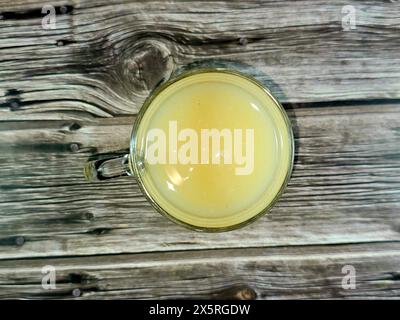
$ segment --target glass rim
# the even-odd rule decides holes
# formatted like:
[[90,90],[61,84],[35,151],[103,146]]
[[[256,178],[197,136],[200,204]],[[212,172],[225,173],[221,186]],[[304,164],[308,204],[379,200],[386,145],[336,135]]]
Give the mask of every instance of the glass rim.
[[[154,208],[161,214],[177,224],[192,230],[204,232],[225,232],[241,228],[253,222],[263,216],[267,214],[280,198],[287,186],[293,171],[295,147],[294,144],[294,137],[291,122],[284,108],[281,104],[272,94],[267,87],[253,77],[242,72],[224,67],[199,67],[192,70],[187,70],[177,75],[173,75],[166,81],[158,86],[151,92],[142,105],[134,122],[130,140],[129,161],[129,166],[137,182],[142,193]],[[145,113],[155,98],[168,87],[177,82],[188,77],[202,73],[224,73],[241,77],[251,82],[261,89],[273,100],[284,120],[286,129],[290,140],[289,147],[289,165],[287,169],[285,178],[274,198],[258,213],[246,220],[229,226],[219,227],[204,227],[190,224],[175,217],[162,208],[154,199],[144,184],[142,177],[139,171],[137,155],[134,151],[136,147],[136,134],[142,119]]]

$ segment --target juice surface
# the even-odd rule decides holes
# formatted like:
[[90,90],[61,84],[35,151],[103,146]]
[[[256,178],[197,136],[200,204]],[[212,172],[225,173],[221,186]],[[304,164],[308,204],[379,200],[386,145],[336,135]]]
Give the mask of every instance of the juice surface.
[[[222,72],[203,72],[180,79],[167,87],[152,100],[140,123],[136,136],[136,155],[143,160],[143,167],[140,171],[141,180],[148,193],[159,206],[171,216],[190,225],[205,228],[227,228],[241,223],[253,217],[266,208],[280,190],[290,169],[292,158],[290,129],[278,105],[261,87],[246,78],[234,74]],[[147,159],[150,147],[157,139],[150,140],[148,134],[153,129],[161,129],[165,134],[166,140],[161,141],[165,146],[167,163],[153,163]],[[221,136],[220,143],[213,148],[210,141],[208,161],[200,162],[206,143],[202,135],[203,129],[215,129],[226,134]],[[177,134],[188,128],[197,133],[197,139],[175,139]],[[192,155],[192,163],[179,163],[178,155]],[[181,149],[186,144],[192,147],[191,151],[196,149],[198,164],[194,161],[196,157],[186,149]],[[240,143],[242,157],[235,158],[234,152],[239,150],[238,143]],[[249,130],[253,131],[253,141],[245,140],[251,136]],[[234,131],[242,133],[235,137]]]

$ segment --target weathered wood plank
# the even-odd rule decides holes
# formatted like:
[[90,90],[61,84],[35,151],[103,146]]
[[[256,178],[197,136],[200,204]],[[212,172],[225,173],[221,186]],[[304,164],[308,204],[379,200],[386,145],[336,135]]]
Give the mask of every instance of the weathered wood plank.
[[[147,298],[169,299],[174,298],[260,299],[337,298],[342,299],[361,298],[400,298],[400,249],[398,243],[375,243],[375,244],[302,247],[214,250],[206,251],[118,255],[56,259],[52,258],[25,260],[0,261],[0,298],[54,298],[77,299],[132,298],[140,299]],[[42,288],[42,268],[49,265],[56,268],[56,290],[46,290]],[[355,289],[345,290],[342,286],[343,273],[342,269],[346,264],[355,267]]]
[[133,178],[124,178],[102,183],[89,183],[83,180],[82,164],[93,153],[127,148],[133,117],[124,117],[78,121],[50,121],[0,122],[0,258],[59,256],[219,248],[275,246],[400,240],[400,156],[400,110],[397,105],[338,106],[316,108],[300,106],[288,111],[294,127],[297,149],[294,173],[287,190],[272,212],[253,224],[240,230],[219,234],[203,234],[187,230],[175,225],[156,213],[141,194]]
[[[400,1],[320,1],[171,1],[53,1],[57,11],[57,28],[50,30],[41,29],[41,0],[0,1],[0,298],[73,298],[72,289],[79,288],[83,298],[230,298],[315,298],[400,297],[399,277],[400,205],[400,62],[399,49]],[[224,59],[266,84],[287,108],[294,126],[297,152],[293,177],[285,194],[270,214],[244,229],[222,234],[200,234],[176,226],[155,212],[141,194],[134,179],[123,179],[102,183],[88,183],[83,180],[82,164],[92,154],[127,148],[135,113],[154,86],[185,64],[209,59]],[[49,263],[57,267],[57,291],[46,291],[41,288],[41,268]],[[347,263],[357,269],[357,290],[344,291],[341,287],[341,267]],[[350,100],[391,99],[379,104],[309,106],[302,102]],[[356,10],[356,30],[346,31],[341,28],[343,5],[353,5]]]
[[[31,1],[0,1],[0,8],[4,18],[0,22],[0,117],[17,120],[21,117],[46,117],[64,119],[72,111],[78,111],[101,117],[109,117],[120,114],[134,114],[155,84],[170,74],[174,70],[188,63],[210,59],[224,59],[251,65],[243,69],[255,74],[284,102],[301,102],[358,99],[400,99],[400,64],[399,47],[400,3],[396,1],[328,1],[316,0],[290,1],[182,1],[175,2],[153,1],[120,1],[112,3],[105,1],[53,1],[59,13],[62,5],[68,5],[66,12],[57,14],[56,29],[42,30],[40,11],[43,1]],[[344,31],[342,27],[342,7],[351,4],[356,10],[356,30]]]

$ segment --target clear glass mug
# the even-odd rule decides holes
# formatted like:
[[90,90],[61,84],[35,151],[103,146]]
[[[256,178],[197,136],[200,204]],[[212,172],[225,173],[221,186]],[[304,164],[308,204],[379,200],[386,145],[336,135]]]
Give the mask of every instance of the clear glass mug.
[[143,193],[156,210],[176,223],[195,230],[212,232],[232,230],[246,225],[267,212],[278,199],[286,187],[293,168],[294,142],[291,125],[284,109],[267,88],[250,76],[226,67],[205,67],[186,70],[173,76],[154,90],[145,101],[133,125],[129,153],[104,159],[89,161],[84,166],[85,177],[90,181],[99,181],[122,176],[134,177]]

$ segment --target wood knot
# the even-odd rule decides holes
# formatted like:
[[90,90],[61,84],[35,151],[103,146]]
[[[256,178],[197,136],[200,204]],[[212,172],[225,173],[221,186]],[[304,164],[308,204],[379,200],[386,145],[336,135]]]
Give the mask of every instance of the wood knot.
[[129,93],[133,91],[139,94],[144,91],[151,91],[160,83],[168,79],[173,71],[174,67],[174,63],[170,51],[165,44],[160,41],[154,40],[143,40],[121,51],[118,60],[116,70],[120,85],[124,87],[125,92]]
[[93,213],[89,212],[86,212],[84,216],[86,220],[93,220],[95,217]]
[[111,232],[112,228],[102,227],[104,228],[101,227],[97,228],[90,230],[87,231],[88,234],[101,235],[107,234],[107,233]]
[[232,300],[253,300],[257,298],[257,294],[255,290],[250,287],[246,285],[241,285],[237,286],[229,287],[218,292],[214,294],[213,293],[213,298],[225,300],[225,299]]
[[388,275],[390,275],[390,280],[397,281],[399,281],[400,279],[400,272],[392,272]]
[[82,126],[78,123],[76,122],[72,122],[74,123],[71,123],[68,127],[70,131],[75,131],[80,129],[81,127]]
[[254,300],[257,296],[256,292],[252,288],[248,287],[242,287],[244,288],[240,288],[236,293],[235,298],[237,298],[239,300]]

